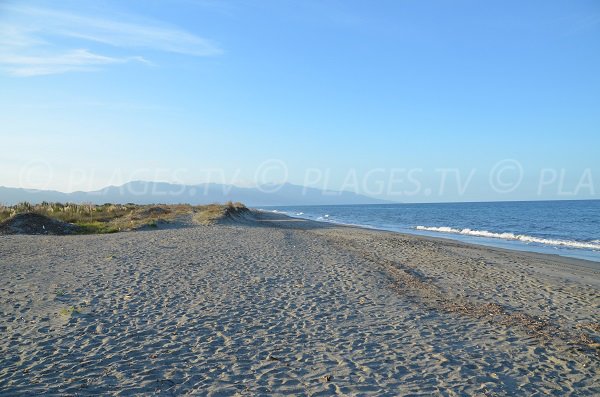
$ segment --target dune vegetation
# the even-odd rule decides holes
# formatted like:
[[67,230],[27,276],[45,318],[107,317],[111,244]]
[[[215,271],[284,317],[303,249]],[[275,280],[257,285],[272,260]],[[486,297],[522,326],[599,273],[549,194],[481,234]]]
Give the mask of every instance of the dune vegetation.
[[71,203],[54,203],[44,202],[37,204],[23,202],[12,206],[0,206],[0,223],[4,223],[21,214],[35,214],[77,226],[77,232],[83,234],[110,233],[122,231],[157,227],[159,223],[169,223],[189,219],[194,223],[203,224],[209,224],[217,222],[223,218],[249,210],[241,203],[228,202],[224,204],[192,205],[187,204],[167,205],[163,204],[141,205],[131,203],[125,204],[114,204],[108,203],[100,205],[88,203],[79,204]]

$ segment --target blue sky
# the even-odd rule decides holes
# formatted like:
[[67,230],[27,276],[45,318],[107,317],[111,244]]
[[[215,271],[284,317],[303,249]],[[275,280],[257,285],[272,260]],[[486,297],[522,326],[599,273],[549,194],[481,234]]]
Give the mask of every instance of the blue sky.
[[89,2],[2,1],[0,8],[0,137],[5,149],[0,157],[0,185],[68,191],[89,190],[139,179],[192,183],[209,181],[248,185],[284,181],[331,189],[345,189],[401,201],[435,201],[600,198],[600,3],[596,1],[272,1],[99,1]]

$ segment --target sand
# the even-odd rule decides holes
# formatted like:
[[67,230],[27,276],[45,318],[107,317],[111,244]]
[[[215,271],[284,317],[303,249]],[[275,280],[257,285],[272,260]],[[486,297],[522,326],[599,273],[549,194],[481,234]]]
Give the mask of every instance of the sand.
[[104,235],[51,236],[0,235],[0,396],[59,395],[278,395],[527,395],[600,395],[600,273],[598,264],[553,256],[528,254],[435,239],[294,220],[277,215],[257,213],[255,219],[214,226],[180,225],[151,230]]

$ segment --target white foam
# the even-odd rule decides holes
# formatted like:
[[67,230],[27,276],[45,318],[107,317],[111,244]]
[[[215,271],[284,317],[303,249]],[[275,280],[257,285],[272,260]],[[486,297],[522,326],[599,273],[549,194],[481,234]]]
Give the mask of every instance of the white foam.
[[428,231],[447,233],[466,235],[481,237],[494,238],[509,240],[516,240],[528,243],[534,243],[546,245],[596,250],[600,250],[600,241],[598,240],[587,242],[569,240],[549,239],[525,235],[510,233],[496,233],[483,230],[473,230],[468,228],[462,229],[458,229],[444,226],[440,227],[434,227],[418,226],[414,229]]

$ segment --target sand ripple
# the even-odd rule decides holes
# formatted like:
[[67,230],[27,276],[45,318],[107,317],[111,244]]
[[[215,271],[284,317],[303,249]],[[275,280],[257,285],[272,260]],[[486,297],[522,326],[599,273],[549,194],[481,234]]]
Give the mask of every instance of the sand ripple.
[[[521,328],[437,308],[414,294],[399,294],[385,269],[340,243],[331,242],[343,231],[290,229],[285,227],[213,226],[95,236],[7,236],[0,238],[0,333],[0,395],[131,395],[135,394],[180,395],[329,395],[333,394],[354,395],[590,395],[600,393],[599,358],[551,341],[543,341]],[[540,287],[534,307],[561,294],[573,310],[573,317],[554,316],[567,323],[598,320],[577,306],[583,301],[568,282],[560,292]],[[444,253],[420,270],[427,281],[450,287],[451,278],[431,270]],[[402,248],[380,239],[379,255],[393,261],[402,259]],[[484,282],[480,293],[511,294],[509,287],[492,292]],[[355,248],[366,251],[365,238],[356,234]],[[526,295],[516,293],[501,301],[506,304]],[[499,282],[524,275],[515,270]],[[482,275],[472,276],[462,288],[468,288]],[[543,283],[545,279],[537,274],[532,283]]]

